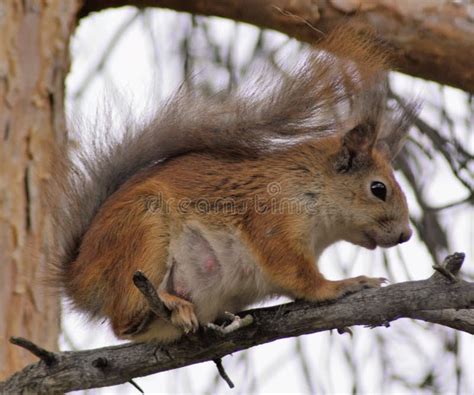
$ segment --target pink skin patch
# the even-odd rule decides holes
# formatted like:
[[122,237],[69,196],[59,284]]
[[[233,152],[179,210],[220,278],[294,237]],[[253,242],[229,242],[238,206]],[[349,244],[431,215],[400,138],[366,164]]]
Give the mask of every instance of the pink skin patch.
[[205,261],[204,260],[203,267],[206,273],[211,273],[214,271],[215,271],[217,264],[216,260],[213,256],[209,256]]

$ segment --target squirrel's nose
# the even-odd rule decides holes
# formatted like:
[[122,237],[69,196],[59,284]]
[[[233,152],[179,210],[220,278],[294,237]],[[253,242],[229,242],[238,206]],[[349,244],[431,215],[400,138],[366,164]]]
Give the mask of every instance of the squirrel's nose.
[[400,244],[406,242],[411,238],[412,234],[412,233],[411,229],[408,229],[400,234],[398,242]]

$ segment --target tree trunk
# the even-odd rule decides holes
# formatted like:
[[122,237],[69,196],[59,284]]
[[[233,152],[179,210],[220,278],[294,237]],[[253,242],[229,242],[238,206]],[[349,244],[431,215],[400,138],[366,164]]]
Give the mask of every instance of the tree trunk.
[[64,101],[64,82],[69,66],[68,42],[75,25],[75,15],[80,4],[78,0],[52,0],[47,2],[34,0],[9,0],[0,2],[0,234],[0,380],[27,364],[37,360],[30,353],[8,343],[9,336],[23,336],[33,339],[42,345],[56,349],[59,330],[59,304],[57,299],[49,296],[42,281],[41,276],[48,261],[49,248],[54,247],[54,234],[51,230],[44,202],[44,192],[51,161],[51,145],[65,140]]

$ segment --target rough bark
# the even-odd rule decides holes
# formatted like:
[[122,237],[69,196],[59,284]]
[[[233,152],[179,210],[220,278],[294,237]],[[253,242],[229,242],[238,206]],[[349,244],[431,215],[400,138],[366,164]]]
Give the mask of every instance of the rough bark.
[[210,331],[188,336],[175,345],[161,346],[151,343],[126,344],[119,346],[76,352],[65,352],[54,354],[32,348],[42,361],[27,367],[0,385],[0,391],[19,393],[49,393],[101,387],[125,383],[133,378],[169,370],[206,361],[216,360],[228,354],[279,339],[334,329],[344,330],[353,325],[380,326],[389,326],[390,322],[405,317],[409,317],[451,326],[474,335],[474,283],[459,280],[452,275],[458,272],[463,260],[463,254],[456,254],[447,259],[447,265],[437,269],[445,274],[436,273],[427,280],[406,282],[378,289],[367,290],[344,298],[334,303],[313,304],[300,302],[249,311],[254,317],[253,324],[226,335]]
[[64,134],[65,128],[63,105],[64,81],[68,68],[68,42],[78,5],[76,0],[27,1],[10,0],[0,1],[0,231],[0,380],[34,360],[31,354],[8,343],[8,338],[14,335],[27,337],[51,349],[56,349],[59,326],[59,304],[56,298],[48,297],[40,278],[48,258],[48,245],[53,246],[48,221],[48,214],[42,202],[45,181],[48,176],[48,166],[51,161],[49,147]]
[[226,0],[215,1],[203,0],[114,0],[85,0],[81,15],[111,7],[130,5],[141,7],[161,7],[208,16],[212,15],[233,19],[263,27],[277,30],[296,38],[311,43],[321,37],[321,32],[327,32],[339,23],[352,23],[363,31],[373,28],[391,49],[396,68],[405,73],[418,77],[457,87],[469,92],[474,92],[474,5],[457,3],[450,0],[425,0],[421,1],[405,0]]

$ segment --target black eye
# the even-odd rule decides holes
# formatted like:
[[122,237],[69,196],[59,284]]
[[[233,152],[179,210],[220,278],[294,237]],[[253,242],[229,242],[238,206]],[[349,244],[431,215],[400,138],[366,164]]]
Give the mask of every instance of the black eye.
[[374,181],[373,183],[372,181],[370,188],[373,195],[382,200],[385,201],[387,192],[386,186],[381,182],[379,181]]

